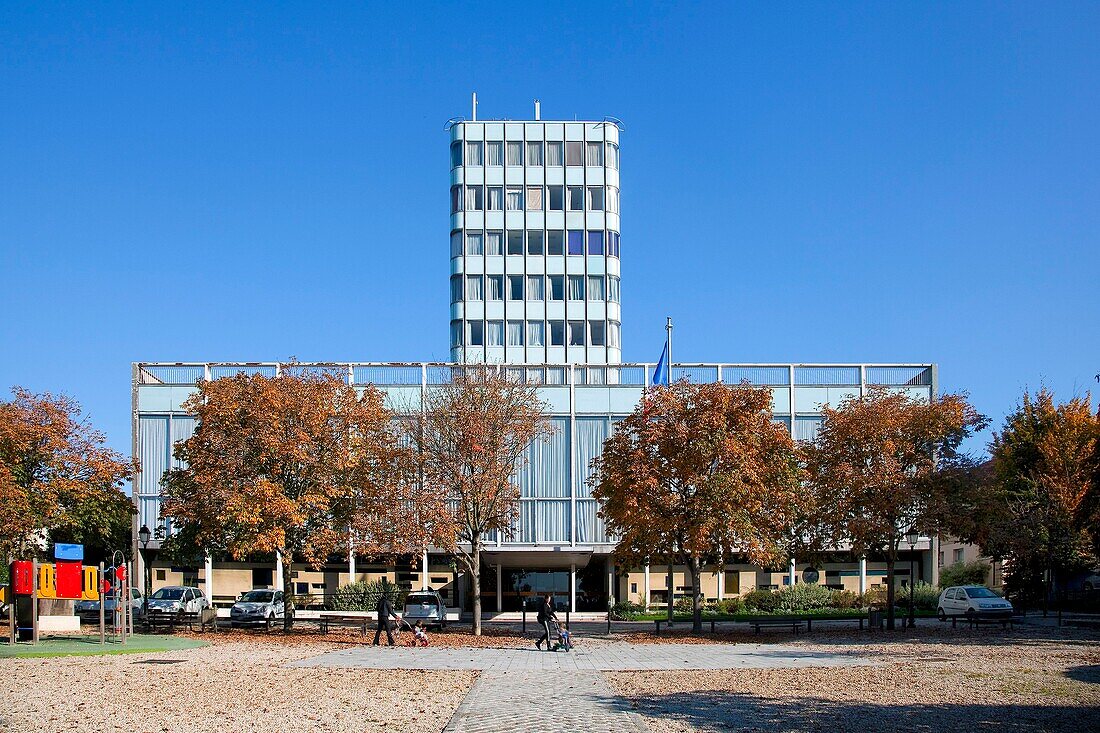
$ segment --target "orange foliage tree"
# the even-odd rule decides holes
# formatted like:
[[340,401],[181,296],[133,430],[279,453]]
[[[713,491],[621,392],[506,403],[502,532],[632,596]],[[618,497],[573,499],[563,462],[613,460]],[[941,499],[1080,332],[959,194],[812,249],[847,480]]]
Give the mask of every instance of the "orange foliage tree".
[[43,531],[48,535],[64,534],[67,540],[85,542],[117,534],[117,527],[129,528],[134,506],[121,489],[133,476],[136,464],[104,446],[105,438],[82,417],[80,406],[69,397],[46,394],[37,395],[15,386],[12,400],[0,404],[0,557],[20,557],[38,551],[37,534]]
[[440,548],[453,552],[472,581],[473,634],[481,635],[481,554],[486,540],[495,534],[506,537],[513,534],[520,492],[516,479],[517,473],[525,464],[527,448],[533,441],[547,439],[554,431],[535,387],[513,378],[494,366],[468,366],[454,369],[449,383],[431,386],[416,417],[406,422],[410,442],[419,456],[425,490],[447,499],[447,509],[436,516],[432,529]]
[[885,557],[887,568],[888,628],[893,629],[895,591],[894,570],[902,540],[909,530],[928,531],[935,529],[935,504],[942,474],[968,458],[959,452],[962,441],[986,423],[962,395],[945,395],[929,403],[883,388],[873,388],[866,394],[822,409],[823,422],[816,440],[805,447],[810,479],[809,489],[813,491],[820,515],[837,544],[849,544],[855,554],[878,553]]
[[790,529],[796,515],[801,473],[798,454],[788,429],[772,420],[770,391],[744,385],[694,384],[682,381],[651,391],[605,443],[602,455],[593,461],[594,472],[590,480],[609,533],[617,538],[616,557],[621,564],[636,565],[656,558],[688,566],[693,588],[693,631],[701,631],[701,574],[705,562],[725,563],[733,555],[767,566],[781,561],[788,550]]
[[285,366],[277,378],[241,374],[200,384],[183,408],[197,417],[195,434],[175,447],[175,457],[187,466],[165,473],[163,513],[171,517],[189,543],[208,551],[220,550],[238,558],[253,553],[279,552],[283,559],[282,580],[288,602],[284,629],[292,627],[294,604],[291,579],[295,557],[317,567],[331,554],[357,550],[366,554],[394,554],[412,549],[420,539],[415,515],[407,509],[420,501],[414,461],[393,427],[393,414],[384,406],[381,393],[371,386],[359,391],[332,375],[291,365]]

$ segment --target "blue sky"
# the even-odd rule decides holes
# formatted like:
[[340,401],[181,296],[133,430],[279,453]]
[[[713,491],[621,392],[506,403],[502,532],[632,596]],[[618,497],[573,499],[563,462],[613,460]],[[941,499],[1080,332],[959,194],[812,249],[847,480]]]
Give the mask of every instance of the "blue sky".
[[62,5],[6,2],[0,10],[0,383],[76,396],[117,449],[129,453],[129,363],[136,360],[413,360],[446,358],[448,333],[448,117],[468,114],[470,91],[479,92],[481,117],[527,117],[537,96],[545,118],[622,118],[623,352],[627,362],[658,358],[666,314],[676,321],[676,358],[685,361],[935,361],[945,390],[968,390],[979,409],[999,420],[1026,388],[1046,383],[1062,397],[1098,386],[1100,307],[1100,4],[724,4],[368,5]]

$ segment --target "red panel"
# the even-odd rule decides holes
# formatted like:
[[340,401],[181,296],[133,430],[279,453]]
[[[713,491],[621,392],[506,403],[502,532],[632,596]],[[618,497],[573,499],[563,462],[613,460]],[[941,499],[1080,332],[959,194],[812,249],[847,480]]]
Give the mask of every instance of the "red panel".
[[30,561],[13,561],[11,567],[11,576],[14,588],[13,587],[14,594],[26,595],[30,595],[34,593],[33,563]]
[[81,561],[57,560],[56,565],[55,579],[56,585],[56,597],[60,599],[80,599],[83,592],[83,567]]

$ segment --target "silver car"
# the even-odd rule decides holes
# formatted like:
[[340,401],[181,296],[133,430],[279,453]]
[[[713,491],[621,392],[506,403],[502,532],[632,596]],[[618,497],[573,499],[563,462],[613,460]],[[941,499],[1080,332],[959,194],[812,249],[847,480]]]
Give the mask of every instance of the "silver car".
[[283,618],[285,610],[283,591],[275,590],[268,588],[257,588],[243,593],[231,609],[230,616],[232,626],[255,623],[265,623],[270,620]]
[[938,603],[938,614],[941,620],[951,616],[961,616],[984,618],[1001,618],[1006,619],[1012,616],[1013,610],[1011,603],[984,586],[956,586],[947,588],[941,593]]
[[446,627],[446,605],[441,595],[433,590],[410,592],[405,601],[403,619],[411,625],[421,620],[425,626],[442,628]]
[[[75,612],[82,622],[99,624],[100,600],[80,600],[75,605]],[[131,604],[134,619],[139,620],[143,618],[144,606],[144,598],[139,590],[130,588]],[[118,604],[113,593],[110,593],[104,601],[104,616],[107,623],[111,623]]]
[[157,590],[149,598],[148,609],[150,613],[199,613],[205,609],[211,607],[211,603],[206,597],[202,590],[196,587],[178,586],[167,586]]

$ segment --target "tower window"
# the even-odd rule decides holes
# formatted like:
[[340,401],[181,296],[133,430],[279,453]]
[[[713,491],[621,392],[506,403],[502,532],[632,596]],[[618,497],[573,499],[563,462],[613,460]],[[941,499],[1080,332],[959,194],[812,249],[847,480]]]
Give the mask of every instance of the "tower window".
[[477,211],[484,210],[484,191],[482,186],[466,186],[466,197],[465,206],[466,210],[470,210]]
[[569,186],[567,189],[569,211],[584,211],[584,187],[580,186]]
[[470,275],[466,277],[466,290],[465,294],[467,299],[473,301],[479,301],[484,299],[483,282],[483,277],[480,275]]
[[523,211],[523,189],[520,187],[508,187],[506,194],[506,202],[507,210],[512,211]]
[[451,187],[450,191],[451,195],[451,212],[455,213],[462,210],[462,186],[455,185]]
[[564,300],[564,278],[560,275],[549,275],[550,289],[550,301],[560,301]]
[[619,148],[617,144],[609,142],[607,144],[607,166],[612,169],[619,170]]
[[574,301],[584,301],[584,275],[569,275],[568,280],[569,300]]
[[542,166],[544,161],[543,156],[543,146],[542,142],[526,142],[527,166]]
[[588,255],[600,255],[604,254],[604,230],[590,230],[587,232],[588,238]]
[[533,301],[540,301],[544,300],[544,279],[542,275],[533,275],[527,277],[527,299]]
[[554,166],[558,167],[562,166],[564,162],[563,157],[563,143],[560,141],[551,141],[546,143],[546,162],[547,166]]
[[605,323],[602,321],[591,321],[589,324],[589,334],[590,338],[589,343],[593,346],[605,346]]
[[549,210],[554,211],[564,211],[564,187],[559,185],[553,185],[548,187],[549,203]]
[[580,166],[584,165],[584,157],[583,142],[577,141],[566,142],[566,165],[571,166]]
[[610,231],[608,233],[608,239],[607,254],[611,256],[620,257],[620,236],[618,232]]
[[509,346],[522,346],[524,343],[524,322],[520,321],[508,321],[507,326],[507,342]]
[[527,324],[527,346],[538,347],[544,346],[544,323],[540,321],[534,321]]
[[463,244],[464,236],[462,230],[455,230],[451,232],[451,257],[457,257],[463,255]]
[[450,322],[450,339],[452,347],[463,346],[463,326],[462,321],[455,320]]
[[584,232],[579,230],[570,230],[568,233],[568,255],[584,255]]
[[486,321],[486,346],[504,346],[504,326],[503,321]]
[[611,302],[620,303],[620,278],[612,275],[608,277],[608,300]]
[[503,255],[503,234],[500,230],[486,231],[485,251],[487,255],[495,256],[499,256]]
[[564,346],[565,342],[565,326],[564,321],[558,320],[549,321],[550,335],[550,346]]
[[530,211],[541,211],[543,208],[543,190],[541,186],[529,186],[526,190],[526,209]]
[[499,141],[486,142],[486,162],[488,166],[503,166],[503,143]]
[[618,322],[612,321],[608,321],[608,346],[614,348],[620,348],[620,332],[621,326]]
[[507,166],[523,166],[523,143],[520,141],[507,141],[506,146]]
[[527,255],[542,255],[544,250],[544,232],[541,230],[529,230],[527,233]]
[[451,143],[450,148],[451,166],[453,169],[462,165],[462,141],[455,141]]
[[561,231],[547,231],[547,255],[564,255],[564,233]]
[[450,279],[451,297],[451,302],[455,303],[463,301],[463,275],[452,275]]
[[585,321],[569,321],[569,346],[585,346]]
[[606,189],[606,211],[613,213],[619,213],[619,189],[609,185]]
[[524,300],[524,276],[520,275],[508,276],[508,281],[509,291],[508,296],[510,300],[520,301]]
[[586,165],[592,167],[604,166],[604,154],[603,144],[598,142],[588,142],[586,146]]
[[484,346],[484,323],[481,321],[472,321],[468,323],[468,337],[467,342],[469,346]]
[[466,237],[466,255],[480,255],[484,254],[484,240],[482,232],[467,232]]
[[483,143],[479,141],[468,141],[466,144],[466,165],[471,166],[478,166],[483,165]]
[[604,190],[603,186],[588,187],[588,209],[591,211],[600,211],[604,210],[605,203]]
[[509,230],[507,233],[507,254],[512,255],[524,255],[524,243],[523,230]]
[[603,276],[589,276],[587,280],[588,295],[587,296],[589,300],[598,301],[603,301],[605,298],[605,282]]
[[496,186],[487,187],[488,199],[488,211],[499,211],[503,209],[503,191],[502,187]]
[[486,275],[487,291],[487,300],[492,301],[502,301],[504,296],[503,289],[503,275]]

